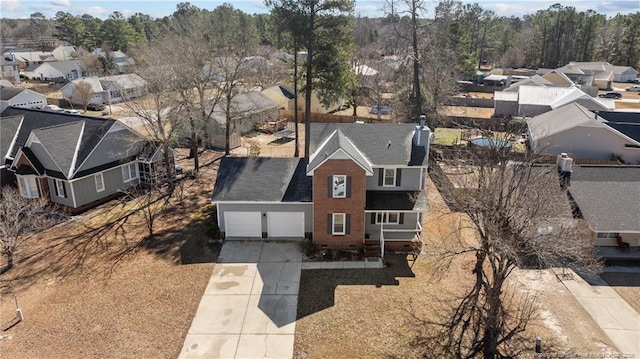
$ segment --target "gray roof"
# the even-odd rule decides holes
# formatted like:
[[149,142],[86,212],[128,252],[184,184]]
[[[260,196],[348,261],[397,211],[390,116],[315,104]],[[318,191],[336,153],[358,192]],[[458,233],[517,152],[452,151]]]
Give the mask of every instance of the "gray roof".
[[78,71],[80,67],[79,62],[80,61],[73,60],[70,60],[66,61],[51,61],[46,63],[53,67],[57,70],[63,73],[70,73],[74,71]]
[[[70,179],[80,177],[91,173],[91,171],[75,172],[98,144],[115,122],[116,120],[27,109],[12,107],[8,107],[0,116],[0,124],[2,131],[2,148],[8,147],[6,151],[10,153],[10,157],[14,157],[18,149],[24,146],[30,134],[34,132],[42,144],[60,168],[46,168],[47,173],[51,176]],[[5,133],[5,128],[11,131],[11,138],[17,133],[16,144],[11,148],[4,144],[4,137],[10,135]],[[120,149],[123,158],[127,156],[129,149]],[[18,130],[16,125],[16,116],[22,119]],[[76,156],[75,167],[72,169],[72,158]],[[70,178],[68,177],[70,172],[74,172]],[[5,162],[9,164],[13,161],[9,160]]]
[[300,158],[276,158],[254,157],[224,157],[221,161],[214,189],[212,202],[225,201],[280,202],[311,202],[312,178],[307,176],[305,172],[306,164],[305,160]]
[[609,111],[598,111],[597,114],[601,117],[610,122],[627,123],[640,123],[640,112],[631,112]]
[[416,124],[354,124],[350,123],[344,124],[312,123],[310,130],[311,135],[310,142],[310,150],[313,155],[334,132],[338,129],[359,150],[372,165],[377,167],[386,166],[427,165],[428,159],[425,152],[421,158],[416,158],[416,153],[413,149],[412,139]]
[[425,191],[366,191],[366,201],[365,210],[386,210],[425,211],[429,209],[429,206]]
[[589,224],[590,228],[596,232],[640,232],[640,167],[622,166],[575,166],[571,175],[571,180],[569,191],[582,214]]
[[[277,109],[279,104],[260,92],[258,91],[250,91],[252,92],[242,93],[234,96],[231,101],[231,113],[233,118],[240,118],[270,110]],[[225,108],[226,100],[222,97],[214,109],[213,116],[218,123],[223,125],[226,124]]]
[[23,118],[20,114],[15,116],[11,116],[0,118],[0,166],[4,164],[4,159],[10,149],[10,147],[16,132],[19,128]]
[[0,100],[7,101],[13,98],[25,90],[24,88],[14,87],[1,87],[0,90]]
[[633,139],[638,142],[640,142],[640,123],[605,123],[609,126],[621,133]]
[[343,150],[348,155],[361,167],[368,173],[372,175],[374,173],[370,163],[348,138],[344,135],[340,129],[336,129],[318,150],[314,151],[314,154],[307,168],[307,173],[313,170],[323,162],[327,158],[331,156],[339,150]]
[[566,105],[534,117],[527,120],[530,133],[534,140],[547,137],[579,126],[586,127],[596,127],[601,128],[605,127],[604,120],[577,103],[570,103]]

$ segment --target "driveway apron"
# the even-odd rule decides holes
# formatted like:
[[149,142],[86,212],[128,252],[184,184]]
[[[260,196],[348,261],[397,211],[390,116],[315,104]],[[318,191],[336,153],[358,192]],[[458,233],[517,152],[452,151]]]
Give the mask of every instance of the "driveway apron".
[[179,358],[292,358],[302,257],[302,246],[300,242],[250,241],[226,241],[221,251],[220,255],[186,338]]

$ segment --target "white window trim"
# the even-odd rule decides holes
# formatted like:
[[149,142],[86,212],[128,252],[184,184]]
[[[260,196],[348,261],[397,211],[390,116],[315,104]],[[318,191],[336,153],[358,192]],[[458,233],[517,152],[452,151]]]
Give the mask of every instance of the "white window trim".
[[618,235],[619,237],[619,233],[611,232],[598,232],[596,236],[597,239],[615,239]]
[[97,192],[101,192],[105,190],[104,179],[104,178],[102,173],[96,173],[98,174],[94,174],[94,180]]
[[[18,176],[18,183],[21,195],[26,198],[40,198],[40,191],[38,183],[34,176]],[[31,190],[31,181],[34,181],[35,183],[36,192],[34,194]]]
[[65,195],[64,183],[63,181],[58,179],[54,179],[54,183],[56,187],[56,196],[60,198],[66,198]]
[[[383,187],[394,187],[396,186],[397,168],[383,168]],[[393,183],[391,184],[387,184],[387,173],[388,169],[389,171],[393,171]]]
[[[345,235],[346,231],[346,214],[344,213],[333,213],[332,216],[332,234],[335,235]],[[342,218],[342,231],[336,231],[336,218],[341,216]]]
[[[347,187],[346,189],[347,183],[346,184],[347,179],[347,175],[333,175],[332,180],[332,186],[333,184],[332,193],[332,198],[346,198],[346,197]],[[336,194],[336,189],[334,183],[336,183],[339,178],[343,179],[344,186],[342,195],[340,195]]]
[[[376,212],[375,215],[375,223],[378,224],[395,224],[395,225],[399,224],[400,212],[392,211],[394,212]],[[396,221],[394,222],[390,222],[389,219],[389,214],[390,214],[392,213],[396,214]]]
[[[123,182],[126,183],[133,181],[139,178],[137,163],[138,162],[131,162],[131,163],[121,166],[122,170]],[[131,166],[133,166],[133,171],[131,170]]]

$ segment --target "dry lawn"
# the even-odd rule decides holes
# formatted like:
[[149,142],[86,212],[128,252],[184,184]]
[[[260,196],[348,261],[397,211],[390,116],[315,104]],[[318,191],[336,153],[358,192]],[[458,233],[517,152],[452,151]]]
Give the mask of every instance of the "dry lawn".
[[[432,181],[429,181],[427,189],[431,210],[426,217],[424,225],[427,242],[425,250],[415,263],[401,255],[385,256],[389,267],[382,269],[358,270],[306,270],[302,272],[294,351],[294,358],[408,358],[420,356],[420,349],[412,345],[413,340],[423,327],[420,320],[439,320],[455,302],[455,297],[461,294],[471,285],[473,257],[459,257],[445,271],[437,265],[432,244],[452,235],[451,230],[465,219],[459,214],[449,212]],[[541,336],[546,350],[600,353],[611,350],[611,344],[601,330],[551,271],[517,271],[509,283],[509,290],[535,296],[540,306],[535,320],[530,323],[526,334],[531,340],[527,347],[533,357],[534,337]],[[461,236],[473,241],[472,234],[462,232]]]
[[[32,239],[19,251],[15,268],[0,278],[0,322],[2,326],[0,348],[1,358],[176,358],[180,351],[182,344],[212,271],[219,248],[206,240],[210,233],[211,213],[202,209],[209,203],[217,169],[217,162],[202,170],[198,180],[185,180],[183,201],[162,215],[156,226],[157,235],[152,239],[143,240],[147,234],[141,217],[133,216],[123,227],[88,236],[86,231],[103,223],[119,209],[118,201],[112,201],[73,220],[53,228]],[[15,303],[16,299],[24,314],[25,321],[15,324]],[[219,154],[206,153],[202,156],[209,162]]]

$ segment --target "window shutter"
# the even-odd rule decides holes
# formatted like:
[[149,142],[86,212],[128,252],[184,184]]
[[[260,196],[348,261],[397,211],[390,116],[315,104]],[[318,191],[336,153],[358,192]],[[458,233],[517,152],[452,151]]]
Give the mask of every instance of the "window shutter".
[[[59,198],[60,195],[58,191],[58,188],[57,183],[55,179],[53,179],[54,186],[52,187],[54,187],[56,196],[58,196]],[[25,187],[26,189],[26,186]]]
[[346,198],[350,198],[351,196],[351,176],[347,176],[346,179],[346,184],[345,182],[346,190]]
[[396,187],[402,186],[401,185],[401,179],[402,169],[398,168],[397,170],[396,168]]
[[383,186],[384,180],[384,168],[380,168],[379,170],[378,183],[379,186]]
[[345,233],[346,235],[350,234],[350,214],[346,214],[345,217]]
[[67,193],[65,183],[62,181],[61,180],[63,190],[63,194],[64,198],[67,198]]
[[333,176],[328,176],[327,184],[328,188],[328,197],[331,198],[333,197]]
[[399,224],[403,224],[404,222],[404,214],[402,211],[399,215]]
[[371,215],[371,222],[369,223],[374,224],[376,223],[376,218],[377,214],[376,212],[372,212]]
[[332,218],[332,214],[330,213],[328,214],[327,215],[327,232],[328,234],[332,234],[333,232]]

